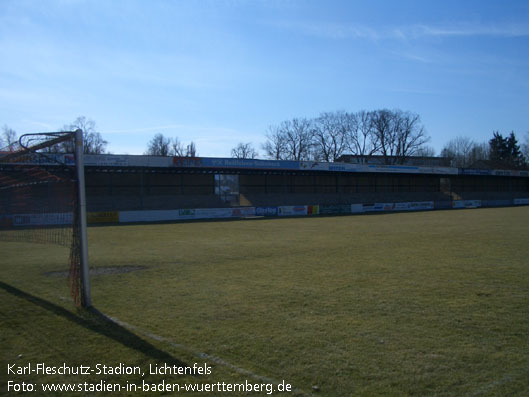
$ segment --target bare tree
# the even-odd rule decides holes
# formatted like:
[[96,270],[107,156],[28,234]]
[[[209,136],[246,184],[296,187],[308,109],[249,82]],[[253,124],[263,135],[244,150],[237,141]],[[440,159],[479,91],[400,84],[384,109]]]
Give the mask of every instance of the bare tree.
[[266,157],[270,159],[277,160],[283,160],[287,158],[286,149],[286,144],[285,137],[279,127],[275,126],[270,126],[266,135],[267,140],[262,146],[262,148],[265,152]]
[[[177,137],[171,139],[163,137],[165,143],[159,146],[165,147],[167,143],[167,152],[166,156],[189,157],[197,157],[198,155],[196,151],[196,145],[192,142],[185,146],[181,143]],[[161,142],[161,137],[157,140]]]
[[451,162],[453,166],[458,167],[467,167],[471,164],[472,160],[472,151],[476,143],[467,137],[458,137],[451,140],[446,144],[442,150],[441,155],[452,159]]
[[186,146],[186,157],[197,157],[198,155],[197,151],[196,150],[196,146],[194,142],[189,142],[191,143]]
[[255,159],[258,155],[257,151],[254,149],[251,143],[244,143],[240,142],[236,147],[231,150],[231,154],[232,158],[245,159]]
[[488,143],[486,142],[482,142],[484,143],[476,143],[473,147],[470,156],[470,161],[469,165],[471,165],[480,160],[488,160],[490,157],[490,147]]
[[416,155],[418,150],[420,150],[430,139],[427,135],[424,127],[421,122],[419,114],[408,112],[396,111],[395,116],[398,120],[397,124],[399,128],[397,133],[398,145],[397,155],[401,164],[404,163],[407,157]]
[[303,118],[296,118],[283,122],[280,126],[280,130],[284,136],[286,153],[286,158],[290,160],[295,160],[299,161],[312,159],[311,158],[313,131],[310,120]]
[[169,156],[171,147],[171,140],[160,133],[157,133],[151,140],[148,145],[148,147],[145,153],[146,155],[159,156]]
[[366,163],[370,157],[379,151],[380,147],[374,127],[374,113],[363,110],[356,113],[350,113],[346,114],[347,122],[347,143],[349,148],[353,154],[359,156],[359,162]]
[[18,150],[18,140],[16,132],[5,124],[2,129],[2,133],[0,136],[0,150],[3,150],[11,152]]
[[170,141],[170,146],[169,153],[175,156],[180,157],[185,157],[186,155],[186,150],[183,145],[179,140],[177,137],[176,137],[171,140]]
[[470,167],[478,161],[483,160],[489,160],[489,145],[486,143],[477,143],[467,137],[458,137],[449,141],[444,147],[441,152],[441,156],[451,158],[452,166],[461,168]]
[[522,151],[523,154],[527,162],[529,163],[529,130],[527,133],[526,131],[524,143],[521,145]]
[[433,147],[425,145],[417,150],[415,154],[416,156],[425,157],[435,157],[436,153],[435,149]]
[[[92,119],[88,119],[84,116],[79,116],[73,123],[64,126],[62,130],[65,131],[74,131],[80,128],[83,132],[83,136],[84,154],[104,154],[106,151],[107,141],[103,139],[100,133],[96,129],[96,124]],[[65,144],[58,150],[68,152],[74,152],[73,144],[69,142],[65,142]]]
[[381,154],[384,156],[386,164],[390,163],[396,158],[397,150],[397,136],[396,119],[391,111],[385,109],[372,112],[373,131],[376,137],[376,141],[379,146]]
[[348,146],[348,131],[351,127],[349,121],[349,115],[342,111],[338,112],[329,112],[323,113],[312,122],[313,130],[312,134],[313,142],[313,155],[314,159],[321,160],[328,162],[334,161],[343,154]]
[[405,163],[407,157],[415,155],[417,151],[429,141],[429,137],[427,136],[423,125],[421,124],[419,115],[411,112],[404,112],[400,110],[391,111],[384,109],[373,112],[373,124],[378,143],[380,147],[380,151],[384,158],[385,164],[401,164]]

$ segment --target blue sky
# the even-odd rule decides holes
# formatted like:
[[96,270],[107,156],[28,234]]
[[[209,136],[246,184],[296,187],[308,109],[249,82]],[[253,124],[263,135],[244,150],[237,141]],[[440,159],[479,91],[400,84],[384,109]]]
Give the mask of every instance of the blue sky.
[[55,130],[83,115],[94,120],[112,153],[142,154],[152,136],[159,132],[187,143],[194,140],[200,156],[227,157],[237,142],[252,142],[258,149],[269,126],[294,117],[316,117],[321,112],[339,110],[355,111],[383,108],[408,110],[420,114],[437,154],[448,140],[463,135],[482,143],[490,139],[494,130],[516,133],[520,141],[529,128],[529,1],[416,1],[254,0],[164,1],[0,0],[0,126],[6,125],[20,133]]

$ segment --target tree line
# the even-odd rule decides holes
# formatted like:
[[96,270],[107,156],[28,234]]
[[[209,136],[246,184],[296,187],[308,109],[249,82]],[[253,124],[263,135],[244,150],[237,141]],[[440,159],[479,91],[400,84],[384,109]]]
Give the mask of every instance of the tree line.
[[383,110],[351,112],[340,111],[323,113],[315,119],[297,118],[285,121],[276,126],[271,126],[266,135],[266,141],[262,147],[267,158],[279,160],[304,160],[334,162],[345,153],[357,155],[360,162],[368,162],[370,158],[375,155],[383,156],[385,164],[402,164],[410,156],[421,155],[432,150],[425,145],[429,139],[418,114],[399,110]]
[[526,133],[525,143],[520,145],[513,131],[505,138],[499,131],[495,131],[492,138],[487,142],[478,143],[466,137],[458,137],[448,142],[441,151],[441,156],[450,158],[452,162],[452,166],[463,168],[473,167],[478,168],[519,169],[528,169],[529,153],[529,132]]
[[[367,163],[374,156],[380,156],[385,164],[404,164],[410,156],[435,156],[435,151],[427,145],[430,139],[418,114],[409,111],[381,109],[380,110],[351,112],[341,111],[325,112],[314,118],[293,118],[269,127],[265,135],[265,141],[261,146],[265,158],[277,160],[316,161],[334,162],[345,154],[356,155],[355,161]],[[525,143],[520,144],[514,132],[504,137],[499,131],[495,131],[489,141],[480,143],[463,136],[450,140],[441,151],[440,156],[450,158],[452,166],[463,168],[473,167],[527,169],[529,160],[529,131],[525,137]],[[158,132],[148,143],[145,151],[145,155],[189,157],[198,157],[196,143],[183,144],[177,137],[169,138]],[[61,131],[71,131],[81,128],[84,133],[84,151],[88,154],[104,154],[108,143],[97,130],[95,121],[79,115],[71,124],[64,125]],[[0,134],[0,151],[15,151],[18,147],[17,133],[6,125]],[[259,157],[259,153],[251,143],[242,142],[230,150],[231,157],[250,159]],[[72,152],[71,142],[65,142],[48,150],[58,152]]]
[[145,152],[146,155],[159,156],[195,157],[198,156],[195,143],[192,141],[187,145],[182,144],[177,137],[173,138],[168,138],[158,132],[151,140],[148,144],[147,149]]

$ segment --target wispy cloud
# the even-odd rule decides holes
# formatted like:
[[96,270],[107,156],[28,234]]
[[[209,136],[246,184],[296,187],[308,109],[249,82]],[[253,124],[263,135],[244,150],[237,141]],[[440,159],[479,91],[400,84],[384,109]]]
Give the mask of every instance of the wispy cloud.
[[529,36],[529,25],[483,25],[461,24],[462,25],[444,26],[414,25],[408,28],[405,36],[409,38],[418,38],[426,36],[446,37],[469,36],[511,37],[522,37]]
[[430,37],[455,37],[470,36],[513,37],[524,37],[529,36],[529,24],[524,25],[518,24],[493,25],[475,24],[432,25],[422,24],[415,24],[403,26],[389,27],[375,27],[359,24],[344,24],[331,22],[295,21],[282,21],[275,24],[280,28],[296,31],[303,34],[326,39],[365,39],[377,41],[378,40],[415,40]]
[[300,21],[285,20],[281,21],[276,21],[272,24],[279,28],[297,32],[305,35],[327,39],[365,39],[376,40],[382,38],[382,32],[370,27],[361,25],[332,23],[332,22],[327,23],[307,21]]

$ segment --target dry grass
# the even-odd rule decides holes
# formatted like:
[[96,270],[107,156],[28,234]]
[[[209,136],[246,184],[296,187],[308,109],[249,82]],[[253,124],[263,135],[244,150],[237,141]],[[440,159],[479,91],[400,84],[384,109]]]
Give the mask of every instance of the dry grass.
[[[332,217],[98,227],[89,229],[91,265],[97,267],[146,266],[142,271],[97,275],[92,278],[93,302],[100,311],[136,327],[131,331],[160,351],[187,362],[201,361],[192,352],[205,352],[251,372],[278,380],[284,380],[309,393],[316,384],[320,395],[523,395],[529,386],[529,207]],[[33,360],[143,363],[162,359],[144,347],[136,348],[70,319],[10,291],[0,288],[3,344],[9,345],[2,361],[10,362],[22,351]],[[63,270],[64,254],[60,248],[0,242],[4,260],[0,273],[2,282],[73,313],[59,278],[43,275],[47,272]],[[231,381],[248,377],[217,363],[213,374],[204,381]],[[42,332],[34,328],[37,320],[42,324]]]

